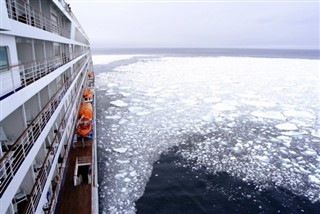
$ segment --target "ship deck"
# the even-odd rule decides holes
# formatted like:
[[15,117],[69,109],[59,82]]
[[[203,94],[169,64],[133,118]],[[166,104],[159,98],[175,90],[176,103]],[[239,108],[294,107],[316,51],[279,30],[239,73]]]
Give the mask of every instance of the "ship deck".
[[60,214],[71,213],[86,214],[91,213],[92,205],[92,184],[84,183],[74,187],[74,173],[76,161],[76,157],[82,157],[87,156],[92,157],[92,140],[88,140],[83,143],[79,142],[75,143],[77,144],[75,148],[73,147],[70,149],[69,158],[67,165],[67,170],[64,183],[61,189],[59,199],[57,206],[56,213]]

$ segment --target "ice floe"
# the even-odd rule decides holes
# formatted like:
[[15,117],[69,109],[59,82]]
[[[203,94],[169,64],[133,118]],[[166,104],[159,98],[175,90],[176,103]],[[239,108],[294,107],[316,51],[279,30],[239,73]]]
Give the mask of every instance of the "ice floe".
[[113,148],[114,151],[120,153],[124,153],[129,149],[127,148]]
[[310,119],[314,119],[316,118],[315,115],[312,114],[312,113],[304,111],[290,110],[286,111],[284,111],[284,115],[288,117],[306,118]]
[[283,124],[279,124],[275,126],[277,129],[290,131],[294,130],[298,130],[297,126],[295,124],[289,123],[281,123]]
[[123,107],[128,106],[128,104],[121,100],[117,100],[115,101],[111,101],[110,103],[114,105],[119,107]]
[[256,117],[260,117],[269,119],[282,120],[286,120],[286,117],[282,116],[284,115],[279,112],[275,112],[269,111],[267,112],[255,111],[250,114]]
[[315,183],[320,185],[320,179],[315,176],[311,175],[307,176],[309,177],[310,182]]
[[236,109],[235,107],[227,103],[219,103],[213,106],[214,111],[215,110],[220,111],[231,111]]
[[273,103],[268,101],[251,100],[241,100],[242,103],[253,106],[260,107],[274,107],[277,105]]
[[320,129],[316,130],[314,130],[310,133],[315,137],[316,137],[320,138]]

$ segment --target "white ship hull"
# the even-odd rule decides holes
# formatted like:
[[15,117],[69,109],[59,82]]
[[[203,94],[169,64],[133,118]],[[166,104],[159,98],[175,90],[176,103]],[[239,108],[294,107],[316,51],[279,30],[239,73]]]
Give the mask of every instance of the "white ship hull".
[[[0,213],[50,213],[56,210],[60,195],[60,189],[64,186],[68,156],[74,142],[76,126],[78,122],[78,112],[80,104],[83,100],[82,95],[83,89],[89,85],[94,86],[87,74],[93,70],[89,40],[71,11],[70,7],[62,0],[0,0],[1,11],[0,34],[0,80],[1,84],[0,93],[1,105],[0,122],[0,139],[1,143],[0,154]],[[91,174],[93,193],[91,213],[97,212],[97,194],[96,173]],[[91,169],[96,171],[95,132],[92,139]]]

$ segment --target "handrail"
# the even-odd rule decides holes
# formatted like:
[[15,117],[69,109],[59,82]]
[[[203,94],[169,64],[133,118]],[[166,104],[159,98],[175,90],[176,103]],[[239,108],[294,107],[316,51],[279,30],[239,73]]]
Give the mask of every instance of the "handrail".
[[[33,61],[16,65],[11,66],[3,68],[0,69],[0,71],[5,70],[10,70],[10,72],[13,72],[14,68],[19,67],[17,68],[24,67],[18,72],[20,73],[20,77],[21,85],[18,86],[21,87],[25,87],[51,73],[57,68],[62,66],[75,59],[83,54],[87,52],[86,50],[75,53],[72,58],[71,53],[67,55],[63,55],[58,57],[57,56],[44,59],[41,61]],[[15,93],[17,88],[13,88],[13,92]],[[13,87],[15,87],[14,85],[13,83]]]
[[7,9],[9,17],[10,18],[23,23],[36,27],[40,29],[48,31],[59,35],[68,38],[70,38],[70,31],[67,30],[60,27],[58,27],[58,23],[40,11],[32,7],[26,2],[22,2],[19,0],[8,0],[6,1],[7,5]]
[[[15,174],[18,170],[24,159],[28,154],[34,144],[44,128],[46,124],[49,120],[62,99],[69,88],[73,80],[80,71],[79,69],[78,72],[74,73],[70,80],[60,87],[60,88],[51,99],[32,121],[26,129],[22,133],[9,150],[1,157],[0,162],[0,172],[3,172],[0,175],[1,182],[0,185],[0,193],[2,197],[2,195]],[[81,63],[82,65],[86,62],[82,61]]]
[[[50,146],[50,150],[49,150],[41,168],[41,169],[37,177],[30,194],[28,197],[28,202],[23,213],[33,213],[35,212],[43,190],[45,182],[47,181],[47,177],[51,169],[53,160],[56,155],[58,146],[61,139],[59,139],[63,134],[65,130],[66,124],[64,121],[67,121],[70,116],[70,113],[73,108],[71,108],[74,104],[78,107],[80,104],[79,100],[81,93],[84,90],[78,90],[81,89],[81,85],[79,84],[77,88],[78,92],[77,96],[73,96],[67,108],[67,110],[64,114],[59,125],[58,130]],[[86,78],[86,75],[84,75],[83,78]],[[77,98],[77,102],[75,103],[74,102]],[[53,157],[50,159],[51,154]],[[75,119],[73,118],[74,119],[73,124],[75,120]],[[62,130],[63,128],[63,131],[59,131]]]
[[[73,135],[70,135],[68,141],[66,141],[70,143],[68,143],[62,158],[62,162],[61,166],[62,166],[59,170],[59,172],[57,173],[60,179],[54,191],[49,204],[48,209],[48,213],[54,213],[58,200],[60,190],[63,183],[63,175],[65,172],[65,167],[63,167],[67,162],[68,160],[70,148],[71,148]],[[77,120],[74,120],[72,126],[70,127],[75,127],[76,125]],[[80,104],[80,99],[78,99],[78,104]],[[88,84],[88,80],[90,79],[87,79],[87,83],[84,84]],[[79,105],[78,107],[78,112],[79,110]]]
[[[59,193],[61,188],[63,175],[65,172],[65,167],[63,167],[66,163],[68,159],[72,140],[73,139],[73,135],[69,135],[69,137],[67,141],[67,148],[66,148],[62,158],[62,161],[61,166],[57,175],[60,179],[58,181],[54,190],[53,191],[52,195],[48,208],[48,213],[54,213],[55,208],[57,203],[58,196],[60,196],[56,193]],[[75,127],[77,120],[74,120],[71,126],[71,127]],[[80,103],[76,104],[79,105]]]

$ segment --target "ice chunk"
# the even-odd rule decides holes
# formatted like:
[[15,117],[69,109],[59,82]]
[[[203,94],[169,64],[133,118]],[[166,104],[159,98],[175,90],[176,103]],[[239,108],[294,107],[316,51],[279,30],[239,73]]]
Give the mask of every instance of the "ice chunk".
[[127,148],[113,148],[114,151],[120,153],[124,153],[129,149]]
[[271,102],[265,101],[255,100],[257,101],[251,100],[241,100],[242,103],[253,106],[262,107],[273,107],[277,106],[275,104]]
[[111,88],[114,87],[118,86],[118,84],[114,83],[110,83],[106,85]]
[[116,160],[116,162],[123,164],[131,162],[128,160]]
[[310,149],[305,151],[302,153],[308,156],[317,156],[317,152],[312,149]]
[[212,98],[206,98],[202,100],[206,103],[216,103],[221,102],[222,99],[220,98],[210,97]]
[[316,176],[312,175],[309,175],[308,177],[310,181],[310,182],[315,183],[320,185],[320,178],[319,180]]
[[134,107],[130,107],[128,108],[130,112],[135,113],[137,113],[144,110],[143,109],[142,107],[132,106]]
[[105,116],[106,119],[109,119],[116,120],[121,118],[122,117],[118,115],[115,115],[111,116]]
[[256,156],[255,158],[263,162],[268,163],[269,162],[269,158],[266,156]]
[[289,123],[281,123],[283,124],[279,124],[275,126],[276,128],[282,130],[286,130],[291,131],[296,130],[298,129],[295,124]]
[[316,117],[312,114],[308,112],[303,111],[291,110],[287,110],[289,111],[284,111],[284,114],[288,117],[290,116],[291,117],[306,118],[311,119],[315,119]]
[[129,178],[125,178],[124,181],[126,182],[130,182],[132,180]]
[[131,95],[130,93],[122,92],[119,93],[125,97],[127,97]]
[[133,171],[129,173],[130,176],[135,177],[137,175],[136,171]]
[[112,104],[119,107],[123,107],[128,106],[128,104],[121,100],[118,100],[110,102]]
[[166,101],[165,99],[161,98],[157,98],[155,101],[155,102],[160,103],[162,103]]
[[312,131],[311,135],[315,137],[316,137],[320,138],[320,129]]
[[144,116],[149,114],[152,112],[147,111],[143,111],[141,112],[137,112],[136,115],[140,116]]
[[220,111],[231,111],[236,109],[235,107],[226,103],[219,103],[213,106],[214,111],[215,110]]
[[123,174],[117,174],[113,177],[115,177],[115,179],[119,180],[123,178]]
[[121,119],[119,122],[120,125],[124,124],[129,121],[125,119]]
[[206,116],[202,116],[201,119],[207,122],[211,122],[212,121],[214,117],[211,115],[204,115]]
[[269,119],[282,120],[286,120],[286,118],[279,112],[268,111],[268,112],[255,111],[250,114],[256,117],[260,117]]

